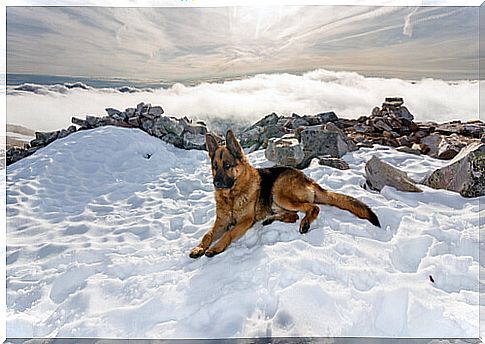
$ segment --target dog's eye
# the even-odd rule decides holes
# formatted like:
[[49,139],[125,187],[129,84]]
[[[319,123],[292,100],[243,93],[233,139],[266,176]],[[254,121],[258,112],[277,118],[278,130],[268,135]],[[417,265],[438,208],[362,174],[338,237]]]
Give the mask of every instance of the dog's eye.
[[223,166],[225,170],[226,169],[227,169],[231,167],[228,163],[224,162]]

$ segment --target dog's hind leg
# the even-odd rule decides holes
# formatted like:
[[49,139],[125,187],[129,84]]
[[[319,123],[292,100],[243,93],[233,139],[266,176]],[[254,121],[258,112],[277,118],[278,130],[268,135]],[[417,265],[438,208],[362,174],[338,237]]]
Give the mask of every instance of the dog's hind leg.
[[289,198],[285,196],[280,195],[277,197],[275,197],[275,203],[282,208],[286,210],[293,211],[300,211],[305,213],[305,217],[301,220],[299,230],[301,234],[308,232],[310,225],[317,217],[319,213],[320,209],[316,204],[309,202],[304,202]]
[[279,221],[287,223],[294,223],[298,221],[299,217],[297,213],[295,212],[281,212],[283,213],[278,213],[269,217],[265,219],[262,223],[263,226],[269,225],[275,221]]

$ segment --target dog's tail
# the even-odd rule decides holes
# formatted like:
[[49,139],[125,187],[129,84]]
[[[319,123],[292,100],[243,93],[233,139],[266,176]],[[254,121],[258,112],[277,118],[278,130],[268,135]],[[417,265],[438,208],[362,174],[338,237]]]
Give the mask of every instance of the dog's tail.
[[350,196],[345,195],[325,190],[321,186],[314,182],[313,187],[315,194],[315,203],[334,206],[351,212],[359,218],[366,219],[374,225],[378,227],[381,227],[379,220],[377,216],[367,205],[360,201]]

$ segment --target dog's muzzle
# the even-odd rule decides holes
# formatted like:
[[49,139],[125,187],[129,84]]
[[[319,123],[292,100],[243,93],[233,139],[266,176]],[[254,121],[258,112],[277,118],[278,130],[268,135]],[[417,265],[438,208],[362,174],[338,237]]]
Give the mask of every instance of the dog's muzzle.
[[224,183],[225,182],[221,181],[218,180],[213,182],[214,186],[219,189],[226,189],[231,188],[234,184],[234,182],[233,181]]

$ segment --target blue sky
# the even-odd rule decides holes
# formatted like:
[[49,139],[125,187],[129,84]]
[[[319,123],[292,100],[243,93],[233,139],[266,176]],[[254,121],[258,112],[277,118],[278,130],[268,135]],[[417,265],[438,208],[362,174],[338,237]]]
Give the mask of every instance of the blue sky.
[[354,6],[293,6],[267,7],[168,8],[52,7],[7,7],[7,72],[20,73],[159,80],[177,80],[203,78],[215,78],[273,72],[302,72],[319,68],[356,71],[368,75],[408,78],[434,77],[444,79],[477,79],[478,63],[478,7],[376,7]]

